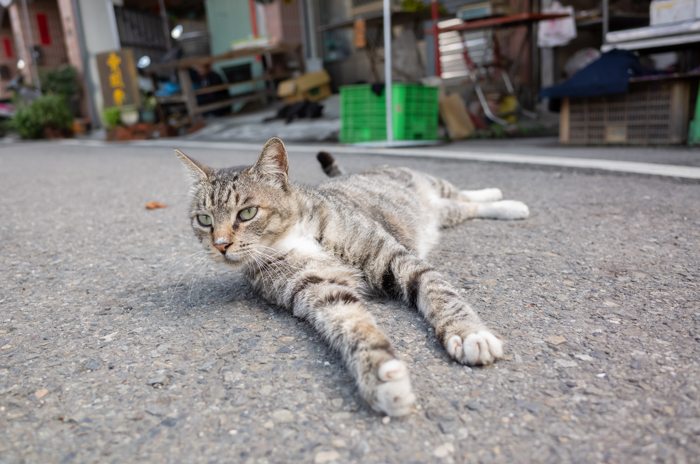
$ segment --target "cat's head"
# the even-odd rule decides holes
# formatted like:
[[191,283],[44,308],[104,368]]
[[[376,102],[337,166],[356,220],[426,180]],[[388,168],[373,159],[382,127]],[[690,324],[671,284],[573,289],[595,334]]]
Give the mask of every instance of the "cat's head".
[[190,207],[191,225],[198,239],[215,260],[236,266],[245,264],[264,254],[271,255],[269,247],[293,224],[296,213],[288,180],[288,156],[283,142],[275,137],[268,141],[254,165],[217,169],[203,165],[178,150],[175,151],[185,165],[192,181],[191,189],[192,199]]

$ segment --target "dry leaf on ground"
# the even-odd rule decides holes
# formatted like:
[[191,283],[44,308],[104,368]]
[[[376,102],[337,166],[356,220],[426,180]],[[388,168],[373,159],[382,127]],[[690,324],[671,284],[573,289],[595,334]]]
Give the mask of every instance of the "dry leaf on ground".
[[155,202],[150,202],[145,205],[146,209],[151,210],[161,208],[168,208],[166,207],[168,206],[158,202],[153,201]]

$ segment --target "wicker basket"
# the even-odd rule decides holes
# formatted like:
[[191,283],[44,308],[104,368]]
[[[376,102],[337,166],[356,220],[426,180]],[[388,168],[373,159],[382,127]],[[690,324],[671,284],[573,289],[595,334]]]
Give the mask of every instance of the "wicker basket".
[[695,82],[687,80],[632,82],[627,93],[600,97],[594,97],[563,99],[560,117],[560,142],[565,144],[586,145],[603,145],[607,144],[630,145],[667,145],[684,143],[687,139],[691,97],[691,86]]

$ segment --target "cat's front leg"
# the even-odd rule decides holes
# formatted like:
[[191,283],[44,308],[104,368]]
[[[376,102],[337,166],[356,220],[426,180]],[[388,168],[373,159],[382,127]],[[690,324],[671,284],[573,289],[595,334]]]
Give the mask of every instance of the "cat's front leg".
[[487,365],[503,357],[503,342],[491,332],[487,328],[474,311],[445,279],[426,262],[411,254],[397,248],[387,270],[391,271],[405,301],[420,311],[435,328],[435,335],[453,359],[465,365]]
[[408,370],[404,362],[396,358],[389,339],[377,326],[373,318],[366,308],[361,296],[355,270],[339,263],[319,262],[305,262],[303,269],[287,281],[283,305],[292,310],[295,316],[308,320],[325,340],[340,353],[347,368],[355,380],[361,395],[373,409],[391,416],[407,415],[415,400],[410,381]]

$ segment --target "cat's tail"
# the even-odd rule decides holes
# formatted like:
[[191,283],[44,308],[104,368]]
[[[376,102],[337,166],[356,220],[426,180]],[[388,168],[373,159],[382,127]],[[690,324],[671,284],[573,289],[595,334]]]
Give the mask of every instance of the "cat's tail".
[[326,152],[322,151],[317,154],[317,158],[320,163],[323,170],[329,177],[337,177],[343,175],[344,173],[332,155]]

